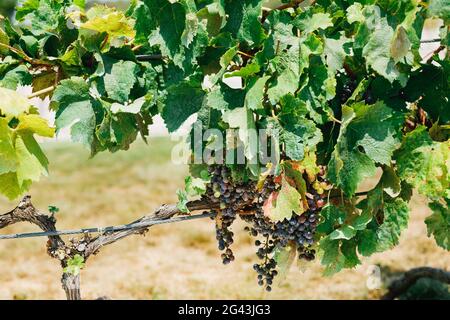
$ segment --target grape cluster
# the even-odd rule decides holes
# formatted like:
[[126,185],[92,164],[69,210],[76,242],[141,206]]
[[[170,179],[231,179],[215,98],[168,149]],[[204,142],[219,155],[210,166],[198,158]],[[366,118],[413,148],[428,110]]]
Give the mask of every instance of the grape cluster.
[[255,183],[250,181],[245,183],[243,182],[234,182],[231,176],[231,170],[224,165],[214,165],[207,168],[211,177],[211,183],[207,186],[206,197],[213,203],[219,204],[219,208],[217,212],[216,223],[216,238],[218,242],[218,247],[220,251],[224,251],[221,256],[223,263],[228,265],[235,257],[230,247],[233,243],[233,238],[234,234],[230,229],[237,216],[237,212],[253,202],[256,195],[255,187]]
[[376,101],[376,99],[373,94],[371,90],[369,89],[364,93],[363,98],[366,104],[374,104]]
[[[312,183],[307,184],[307,195],[308,210],[300,216],[293,214],[292,218],[274,223],[264,215],[262,206],[273,191],[278,191],[279,187],[274,181],[273,177],[268,177],[265,182],[258,200],[259,206],[254,215],[241,217],[246,221],[251,223],[252,227],[246,227],[250,234],[255,237],[259,235],[265,239],[264,241],[256,240],[254,244],[258,247],[257,256],[263,261],[259,264],[255,264],[254,268],[258,275],[258,284],[265,287],[267,291],[271,291],[271,286],[273,282],[273,278],[277,275],[276,266],[276,261],[271,257],[276,247],[286,247],[290,245],[296,246],[298,253],[298,258],[303,260],[310,261],[314,260],[316,252],[313,248],[315,240],[315,234],[321,208],[325,205],[325,192],[329,187],[328,182],[324,179],[325,169],[320,166],[320,172]],[[306,175],[304,180],[309,181]]]
[[264,206],[271,195],[275,192],[279,192],[281,187],[274,177],[270,175],[266,177],[261,188],[257,192],[255,182],[236,183],[232,181],[230,169],[225,166],[214,165],[209,167],[209,172],[211,176],[211,182],[208,186],[206,194],[210,201],[219,207],[216,217],[216,235],[219,250],[223,251],[221,256],[224,264],[227,264],[234,260],[234,255],[230,247],[233,243],[233,233],[230,228],[235,220],[239,211],[248,206],[252,208],[251,214],[243,214],[239,217],[250,225],[244,228],[253,237],[257,238],[254,243],[257,248],[256,255],[261,261],[252,266],[257,273],[258,284],[265,287],[266,291],[271,291],[274,278],[278,274],[276,261],[273,256],[276,249],[291,246],[297,248],[298,258],[307,261],[314,261],[316,253],[314,249],[316,228],[319,221],[320,210],[325,204],[325,191],[329,189],[329,184],[324,178],[325,168],[320,166],[320,171],[313,179],[305,173],[304,178],[307,183],[306,198],[308,209],[301,215],[292,214],[292,218],[273,223],[264,213]]
[[257,200],[258,205],[255,211],[254,215],[240,217],[251,225],[251,227],[245,227],[252,237],[262,236],[264,240],[256,240],[255,245],[257,248],[256,255],[263,262],[254,264],[253,267],[257,274],[258,284],[261,286],[265,286],[266,290],[270,292],[273,288],[271,286],[274,278],[278,273],[276,269],[277,265],[275,259],[271,257],[277,245],[276,241],[272,238],[274,233],[274,224],[264,215],[263,206],[271,194],[280,188],[276,185],[272,176],[268,176],[265,180]]

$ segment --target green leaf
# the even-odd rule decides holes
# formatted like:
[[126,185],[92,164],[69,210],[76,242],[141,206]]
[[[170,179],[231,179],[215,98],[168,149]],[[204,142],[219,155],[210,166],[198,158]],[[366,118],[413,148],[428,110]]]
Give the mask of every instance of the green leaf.
[[265,90],[265,85],[270,76],[265,76],[260,78],[252,78],[247,86],[246,91],[247,91],[245,99],[245,105],[248,109],[253,110],[258,110],[264,108],[262,104]]
[[395,246],[399,243],[401,232],[407,228],[409,217],[409,209],[407,203],[401,199],[396,199],[392,202],[386,202],[383,207],[383,222],[377,230],[376,232],[377,238],[377,251],[383,251],[388,250]]
[[268,216],[271,220],[275,222],[282,221],[285,219],[290,219],[294,213],[300,216],[304,211],[304,209],[301,200],[301,196],[297,189],[293,187],[288,183],[283,176],[281,189],[276,199],[276,204],[270,210]]
[[243,67],[238,70],[225,74],[225,78],[234,77],[241,77],[245,79],[251,76],[252,76],[260,71],[260,67],[258,63],[256,62],[252,62]]
[[446,22],[444,23],[448,24],[450,20],[450,3],[446,0],[430,0],[429,6],[427,12],[430,17],[436,17],[441,18]]
[[372,176],[375,172],[375,163],[389,164],[393,153],[400,145],[399,135],[401,126],[403,122],[403,117],[386,106],[381,102],[373,105],[357,104],[352,107],[343,106],[343,121],[340,134],[329,164],[329,169],[328,176],[331,181],[341,187],[344,192],[348,195],[353,195],[358,185],[364,178]]
[[0,29],[0,54],[3,55],[7,55],[9,51],[9,50],[7,47],[3,46],[1,46],[1,44],[8,45],[9,45],[9,37],[1,27]]
[[180,211],[184,213],[188,213],[190,212],[187,206],[187,204],[189,201],[187,193],[185,190],[178,189],[176,193],[178,198],[177,207]]
[[238,133],[239,139],[242,143],[244,147],[244,152],[245,156],[250,164],[253,164],[256,159],[258,151],[256,141],[251,133],[256,133],[256,129],[254,117],[253,113],[246,106],[241,108],[237,108],[230,111],[224,112],[222,117],[223,121],[229,124],[230,128],[238,128]]
[[335,229],[329,236],[331,241],[332,240],[336,240],[340,239],[349,240],[353,238],[356,234],[356,230],[351,226],[347,225],[343,225],[343,226],[337,229]]
[[340,240],[332,240],[327,236],[320,241],[319,246],[319,252],[322,257],[321,260],[321,264],[325,266],[324,275],[326,276],[330,276],[338,272],[344,268],[346,260],[340,249]]
[[298,27],[302,31],[305,33],[310,33],[320,29],[325,29],[329,27],[333,26],[333,24],[330,15],[327,13],[316,13],[312,15],[308,13],[303,15],[299,15],[294,21],[294,25]]
[[359,22],[363,22],[365,21],[365,17],[363,13],[363,7],[361,3],[356,2],[356,3],[353,4],[346,9],[347,14],[346,16],[349,23]]
[[73,77],[70,79],[62,80],[60,84],[56,89],[52,97],[52,107],[57,110],[55,123],[58,133],[62,128],[70,127],[72,140],[75,142],[80,142],[89,147],[91,147],[94,140],[94,132],[96,125],[96,116],[94,110],[93,103],[89,93],[89,85],[83,78]]
[[285,52],[281,53],[272,60],[271,63],[276,72],[277,76],[269,87],[267,91],[269,99],[272,104],[276,104],[280,98],[289,93],[294,94],[298,89],[300,78],[300,64],[299,66],[300,48],[298,45],[294,44],[290,49]]
[[265,36],[264,30],[259,19],[259,18],[262,13],[262,6],[263,2],[259,0],[244,0],[236,2],[237,1],[226,2],[225,10],[229,16],[228,21],[223,31],[229,31],[237,37],[238,41],[249,47],[256,46],[264,40]]
[[202,195],[206,192],[206,185],[207,181],[206,181],[201,178],[194,178],[190,176],[189,176],[185,178],[185,189],[188,195],[188,196],[192,197]]
[[162,116],[168,128],[169,132],[173,132],[179,128],[190,116],[200,110],[203,100],[205,94],[199,85],[191,81],[184,81],[171,86],[167,90],[167,96],[165,100],[165,105],[162,114]]
[[432,199],[436,199],[442,197],[448,197],[450,185],[450,141],[440,142],[433,142],[430,137],[425,127],[421,126],[416,129],[405,136],[402,146],[396,154],[395,159],[396,159],[398,176],[410,184],[417,188],[419,192]]
[[244,105],[245,91],[241,89],[233,89],[223,83],[219,83],[218,85],[214,86],[211,90],[207,95],[206,100],[206,104],[211,108],[218,110],[230,110],[242,107]]
[[208,32],[212,37],[218,34],[221,28],[223,28],[226,24],[226,16],[224,7],[221,1],[216,1],[206,6],[197,12],[197,16],[202,20],[206,20],[206,28]]
[[343,224],[347,215],[347,213],[339,208],[333,205],[328,205],[322,209],[321,214],[323,218],[321,222],[317,227],[317,232],[328,235],[328,234],[332,233],[336,226],[339,226]]
[[85,262],[83,257],[81,255],[77,254],[72,258],[68,259],[67,264],[63,271],[65,273],[71,274],[75,276],[77,276],[80,272],[85,266]]
[[376,252],[377,252],[377,246],[378,240],[376,232],[372,230],[368,229],[357,232],[359,233],[358,234],[358,252],[362,255],[367,257],[370,256]]
[[106,71],[104,77],[104,83],[106,91],[109,97],[121,103],[124,103],[128,101],[130,93],[136,81],[136,75],[138,71],[138,67],[134,62],[128,61],[120,61],[112,64],[110,68],[106,67]]
[[[153,45],[157,43],[160,44],[163,54],[167,55],[172,59],[180,52],[182,43],[182,36],[186,27],[186,12],[182,4],[178,2],[172,3],[166,0],[160,9],[159,7],[158,14],[159,28],[150,39],[150,44]],[[157,34],[162,40],[157,40]]]
[[395,62],[391,57],[391,42],[394,37],[394,30],[388,23],[386,18],[381,18],[376,27],[369,36],[369,40],[363,49],[362,55],[365,57],[367,66],[371,68],[391,82],[400,78],[400,71],[395,67]]
[[86,0],[73,0],[73,2],[74,4],[82,9],[84,9],[86,5]]
[[429,204],[432,211],[432,215],[426,218],[425,220],[426,226],[427,224],[428,236],[433,235],[437,244],[441,247],[445,249],[450,251],[450,212],[448,204],[448,200],[446,205],[438,202],[433,202]]
[[25,65],[20,65],[15,68],[11,70],[4,74],[0,81],[0,86],[8,89],[15,90],[18,86],[19,85],[27,85],[31,84],[32,78],[32,77],[28,69]]
[[450,82],[450,62],[443,61],[441,66],[431,64],[423,66],[411,74],[411,76],[404,90],[406,96],[406,100],[413,103],[417,102],[417,105],[425,110],[428,114],[435,122],[448,123],[450,120],[450,103],[449,94],[450,90],[449,86]]
[[323,53],[325,57],[327,65],[328,65],[329,69],[328,68],[329,73],[334,73],[342,68],[344,63],[345,58],[350,54],[350,49],[347,45],[351,41],[343,35],[345,34],[341,34],[339,39],[325,38],[324,45],[324,51]]
[[148,6],[141,2],[139,2],[133,12],[133,17],[136,21],[134,28],[136,33],[135,38],[135,43],[139,45],[143,45],[148,43],[148,38],[154,29],[155,19],[153,19],[152,13]]
[[17,7],[16,14],[16,18],[18,21],[22,20],[25,16],[39,8],[39,4],[40,0],[26,0],[20,5],[22,6]]
[[0,193],[6,196],[9,200],[13,200],[27,191],[31,185],[31,181],[26,181],[21,184],[18,181],[17,174],[14,172],[10,172],[8,173],[0,175]]
[[381,178],[379,183],[382,187],[384,192],[386,192],[389,196],[394,198],[398,196],[400,194],[401,190],[401,181],[392,167],[384,167],[383,170],[383,174]]
[[278,280],[280,281],[284,280],[287,275],[288,272],[295,260],[297,252],[295,247],[291,245],[289,245],[285,247],[276,246],[275,251],[273,258],[276,261],[278,269]]
[[39,181],[42,174],[47,175],[48,160],[45,155],[36,141],[30,133],[23,133],[17,137],[15,143],[15,147],[18,160],[18,166],[16,171],[17,175],[18,183],[22,186],[24,182],[33,181]]

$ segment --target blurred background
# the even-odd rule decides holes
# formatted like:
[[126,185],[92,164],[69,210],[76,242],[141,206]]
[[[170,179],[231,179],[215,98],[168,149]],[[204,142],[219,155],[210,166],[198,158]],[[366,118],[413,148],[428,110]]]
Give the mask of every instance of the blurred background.
[[[319,261],[312,262],[305,271],[294,265],[285,279],[276,285],[271,293],[266,293],[258,286],[252,266],[256,260],[254,242],[243,230],[245,224],[239,223],[234,225],[236,261],[227,266],[222,265],[215,238],[214,224],[208,219],[152,227],[146,237],[134,236],[102,249],[98,256],[92,257],[81,274],[82,298],[94,299],[104,295],[114,299],[360,299],[378,299],[383,292],[385,283],[400,272],[421,266],[450,269],[450,254],[435,245],[434,240],[427,237],[424,219],[430,212],[423,198],[416,195],[411,203],[411,216],[408,230],[401,237],[400,245],[393,249],[364,260],[362,265],[352,270],[346,270],[332,277],[323,277]],[[148,146],[141,141],[136,142],[129,151],[113,154],[103,153],[90,160],[88,151],[66,141],[43,144],[50,161],[50,176],[34,184],[30,192],[36,207],[44,211],[51,205],[61,209],[56,215],[58,229],[107,226],[127,223],[151,212],[162,203],[176,203],[176,190],[182,186],[187,170],[187,166],[171,164],[171,149],[174,143],[166,136],[164,125],[160,121],[155,130],[164,135],[151,137]],[[0,241],[0,299],[66,299],[60,284],[61,269],[57,261],[48,257],[45,250],[46,238]],[[414,288],[423,297],[449,298],[448,287],[425,279]],[[25,224],[18,224],[0,231],[3,233],[30,232],[36,231],[35,227]],[[0,0],[0,12],[4,15],[12,15],[15,0]],[[0,197],[0,214],[10,210],[18,204]],[[424,38],[435,37],[438,22],[431,21]],[[373,286],[375,270],[381,271],[380,284]],[[367,189],[377,183],[377,177],[366,181],[363,188]],[[102,1],[113,5],[117,3],[126,8],[126,1]],[[425,54],[434,48],[428,46],[423,48]]]

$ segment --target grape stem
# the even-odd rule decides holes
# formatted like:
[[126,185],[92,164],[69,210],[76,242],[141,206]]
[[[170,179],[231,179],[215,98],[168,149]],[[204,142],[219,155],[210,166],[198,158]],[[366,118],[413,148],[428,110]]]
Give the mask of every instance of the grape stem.
[[23,58],[25,61],[33,65],[49,67],[53,67],[53,65],[44,61],[38,59],[34,59],[30,57],[23,51],[15,48],[11,46],[0,42],[0,47],[3,47],[16,54]]
[[55,90],[55,85],[49,87],[33,93],[27,97],[29,98],[29,99],[37,97],[51,92]]

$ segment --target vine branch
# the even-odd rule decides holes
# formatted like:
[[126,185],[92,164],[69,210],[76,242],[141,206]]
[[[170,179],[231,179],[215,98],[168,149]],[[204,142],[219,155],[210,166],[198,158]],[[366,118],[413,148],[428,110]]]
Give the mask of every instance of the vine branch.
[[450,272],[445,270],[428,267],[420,267],[409,270],[405,273],[398,279],[394,281],[390,284],[388,288],[388,292],[380,299],[385,300],[392,300],[396,298],[405,292],[421,278],[429,278],[440,281],[447,284],[450,284]]
[[[182,213],[175,205],[162,205],[151,214],[143,217],[129,224],[116,227],[83,229],[71,231],[57,231],[56,226],[56,218],[52,215],[46,215],[39,212],[32,203],[30,196],[25,196],[20,202],[16,208],[0,216],[0,229],[7,227],[20,222],[28,222],[35,225],[40,228],[43,232],[33,234],[11,235],[1,236],[1,239],[7,239],[22,238],[34,236],[47,236],[49,240],[47,243],[47,251],[50,256],[60,261],[62,269],[68,265],[68,261],[78,254],[86,261],[92,254],[97,254],[102,247],[135,234],[145,234],[152,225],[166,223],[210,217],[214,215],[213,213],[179,217],[173,217]],[[63,289],[66,293],[67,299],[72,300],[77,300],[81,299],[80,286],[80,275],[67,273],[64,272],[61,279]],[[202,200],[188,202],[187,207],[192,211],[208,210],[216,206]],[[83,238],[75,240],[73,239],[67,244],[60,236],[66,234],[72,234],[74,233],[84,233]],[[101,232],[101,234],[91,238],[90,233]]]

